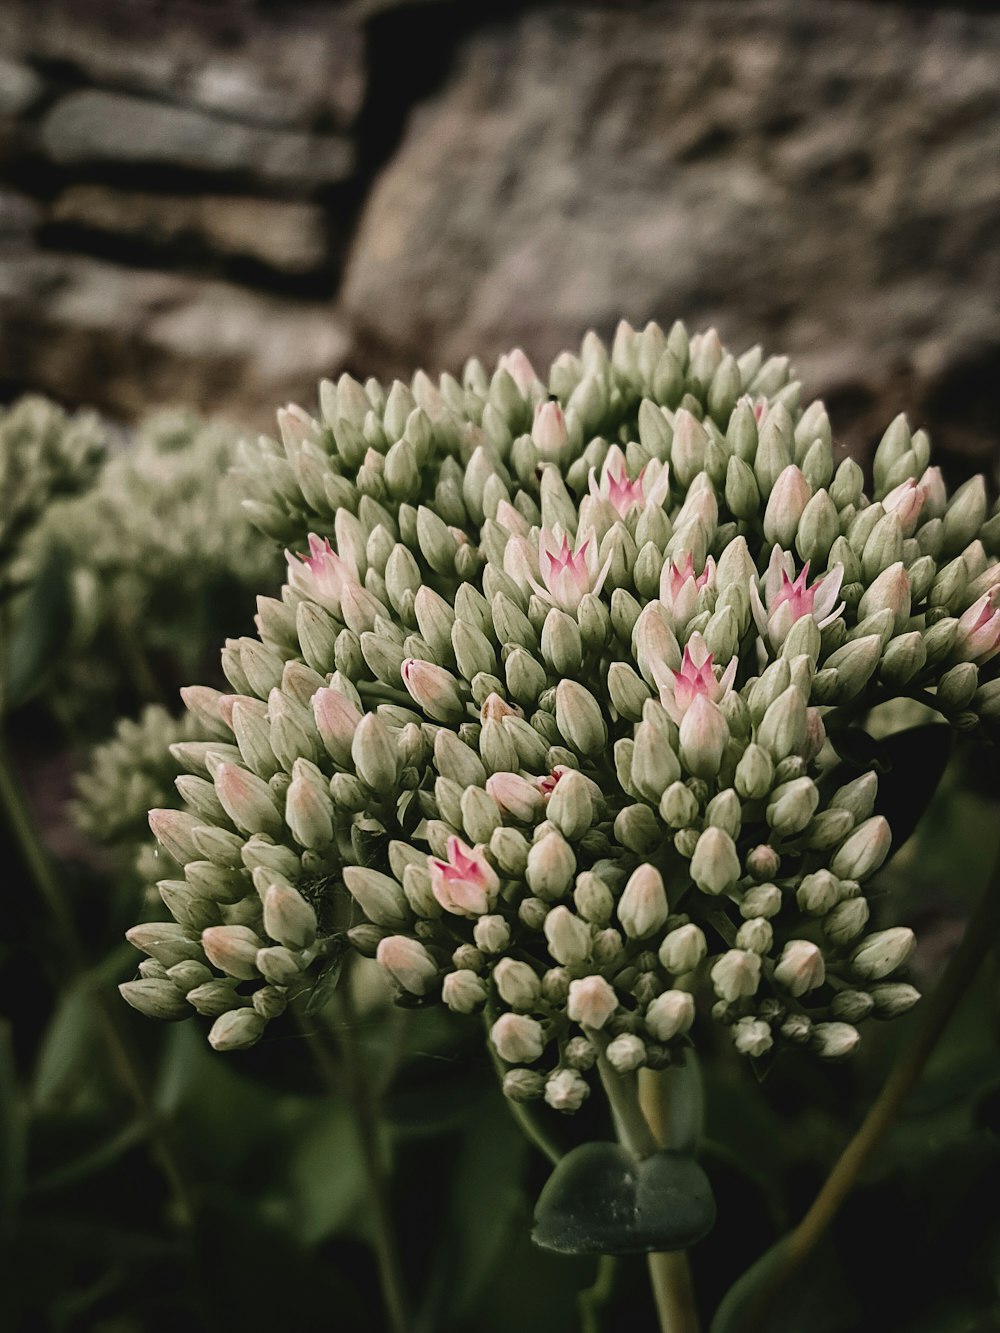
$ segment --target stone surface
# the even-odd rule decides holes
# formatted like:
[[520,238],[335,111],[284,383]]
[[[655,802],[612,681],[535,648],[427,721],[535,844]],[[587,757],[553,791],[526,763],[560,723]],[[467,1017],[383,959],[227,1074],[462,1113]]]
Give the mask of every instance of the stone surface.
[[349,346],[343,330],[326,305],[294,302],[250,292],[231,284],[154,271],[126,268],[79,256],[29,255],[16,262],[0,262],[0,381],[18,382],[30,362],[32,386],[66,401],[87,401],[119,417],[134,418],[160,404],[190,405],[260,428],[270,428],[276,406],[290,399],[313,403],[318,379],[342,371]]
[[[71,185],[55,201],[48,217],[52,222],[125,237],[151,247],[191,244],[200,251],[249,258],[283,273],[294,274],[308,273],[323,265],[327,258],[325,211],[316,204],[249,197],[201,194],[189,195],[163,195],[115,189],[95,184]],[[0,199],[0,219],[4,213]]]
[[[559,7],[535,12],[471,36],[445,89],[414,111],[401,146],[370,194],[350,257],[343,298],[369,360],[392,372],[422,361],[453,369],[470,350],[489,357],[518,341],[542,361],[575,342],[590,324],[609,334],[618,316],[717,324],[725,340],[791,352],[810,389],[829,393],[859,434],[867,434],[906,402],[953,448],[985,449],[1000,413],[983,379],[1000,360],[1000,82],[1000,17],[788,0],[702,0],[699,4],[663,3],[624,13]],[[975,401],[955,401],[954,383],[966,383]]]
[[341,135],[317,135],[242,124],[197,110],[88,88],[71,94],[57,102],[40,126],[43,149],[59,165],[79,166],[104,163],[162,165],[188,170],[257,178],[265,182],[297,185],[307,189],[344,180],[350,173],[353,155],[350,141]]

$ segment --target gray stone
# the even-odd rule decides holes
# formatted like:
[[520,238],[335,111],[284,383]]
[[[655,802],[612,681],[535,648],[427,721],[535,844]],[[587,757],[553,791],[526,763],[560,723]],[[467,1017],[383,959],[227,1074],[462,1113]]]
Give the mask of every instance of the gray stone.
[[[444,89],[413,112],[402,143],[370,194],[349,259],[343,299],[368,360],[388,375],[422,362],[453,369],[471,352],[489,358],[518,342],[543,363],[593,325],[608,335],[619,317],[715,323],[727,342],[792,352],[812,391],[830,393],[858,438],[905,402],[957,448],[996,425],[997,406],[983,408],[985,366],[1000,355],[1000,83],[1000,16],[794,0],[703,0],[614,12],[566,7],[533,12],[470,36]],[[963,404],[940,396],[951,379],[980,395],[962,422]]]
[[342,371],[349,351],[345,332],[330,308],[320,303],[291,301],[247,291],[231,284],[148,270],[131,269],[79,256],[24,254],[15,258],[0,257],[0,379],[21,384],[29,364],[31,387],[69,401],[88,401],[119,418],[134,419],[158,405],[189,405],[262,429],[270,428],[275,407],[290,399],[313,403],[319,378]]
[[184,169],[252,177],[268,182],[309,188],[345,180],[352,169],[353,151],[350,141],[344,136],[309,134],[249,126],[194,110],[98,90],[83,90],[62,98],[47,115],[41,127],[42,146],[55,163],[71,166],[101,163],[168,165]]
[[291,274],[308,273],[322,266],[328,259],[324,210],[316,204],[224,195],[163,195],[117,189],[92,184],[71,185],[53,202],[51,220],[138,240],[151,247],[168,245],[192,239],[206,250],[226,256],[249,257],[276,270]]

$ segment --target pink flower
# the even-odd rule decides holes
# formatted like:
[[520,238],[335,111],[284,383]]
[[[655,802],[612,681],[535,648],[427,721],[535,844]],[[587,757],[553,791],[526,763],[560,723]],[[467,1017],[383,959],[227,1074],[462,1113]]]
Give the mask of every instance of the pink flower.
[[807,586],[809,566],[808,560],[795,578],[789,577],[794,571],[793,556],[775,545],[764,580],[764,597],[762,601],[756,580],[750,581],[750,597],[754,618],[761,635],[775,650],[780,648],[794,623],[803,616],[811,615],[821,629],[836,619],[844,611],[845,602],[834,608],[843,580],[843,566],[838,563],[824,576]]
[[641,510],[647,506],[661,506],[669,493],[669,468],[665,463],[656,470],[647,466],[642,468],[637,478],[633,481],[628,478],[624,455],[618,446],[612,446],[601,469],[600,483],[598,483],[596,469],[591,469],[589,475],[589,492],[594,501],[599,503],[603,501],[611,505],[620,518],[624,519],[635,506]]
[[498,369],[503,369],[511,376],[522,394],[526,395],[537,380],[537,376],[530,361],[522,349],[516,348],[510,352],[503,355],[499,358]]
[[447,847],[448,860],[444,861],[433,857],[428,858],[432,891],[435,898],[445,910],[454,914],[472,917],[484,915],[491,911],[499,891],[499,878],[486,860],[481,847],[470,848],[455,835],[448,838]]
[[339,617],[341,613],[341,601],[345,587],[357,584],[357,570],[334,551],[328,539],[320,539],[316,534],[309,534],[308,540],[310,553],[306,556],[286,551],[289,582],[313,600]]
[[552,398],[536,406],[531,436],[539,455],[550,458],[557,458],[566,442],[567,434],[564,413],[559,403]]
[[961,660],[977,662],[981,665],[989,661],[1000,652],[1000,610],[997,605],[1000,600],[1000,587],[979,597],[963,614],[959,620],[956,639],[956,654]]
[[595,534],[591,529],[579,540],[576,550],[572,549],[565,534],[543,528],[539,537],[539,567],[542,581],[541,585],[530,575],[528,581],[538,595],[560,609],[571,613],[576,611],[584,595],[600,592],[611,564],[610,555],[600,572],[597,567],[598,554]]
[[549,775],[539,779],[539,787],[546,799],[551,795],[559,781],[567,772],[572,771],[567,766],[561,765],[554,767]]
[[672,629],[676,631],[684,629],[694,613],[698,595],[702,588],[714,586],[716,565],[713,557],[708,557],[701,575],[695,575],[692,553],[688,551],[683,553],[682,561],[672,560],[664,562],[660,584],[660,601]]
[[916,528],[928,494],[928,487],[912,478],[908,478],[889,492],[881,502],[886,513],[895,512],[900,522],[904,537],[910,537]]
[[713,662],[713,656],[708,650],[702,635],[696,631],[685,646],[680,671],[658,662],[652,663],[652,671],[661,696],[661,702],[670,717],[679,725],[696,699],[702,698],[715,705],[731,691],[739,660],[734,657],[718,677]]

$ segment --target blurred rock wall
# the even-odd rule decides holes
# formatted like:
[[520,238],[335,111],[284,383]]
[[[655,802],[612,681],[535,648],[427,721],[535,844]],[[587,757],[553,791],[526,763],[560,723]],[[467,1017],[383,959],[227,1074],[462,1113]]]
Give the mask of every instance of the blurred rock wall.
[[726,342],[790,352],[810,391],[827,394],[846,439],[862,446],[903,405],[968,469],[993,453],[1000,428],[1000,16],[993,13],[835,0],[669,0],[645,4],[539,5],[446,0],[271,4],[253,0],[1,0],[0,14],[0,390],[36,388],[128,418],[157,403],[185,402],[266,426],[274,405],[290,397],[311,402],[317,377],[343,369],[386,375],[455,368],[472,352],[489,359],[516,342],[544,361],[592,326],[609,335],[618,317],[715,323]]

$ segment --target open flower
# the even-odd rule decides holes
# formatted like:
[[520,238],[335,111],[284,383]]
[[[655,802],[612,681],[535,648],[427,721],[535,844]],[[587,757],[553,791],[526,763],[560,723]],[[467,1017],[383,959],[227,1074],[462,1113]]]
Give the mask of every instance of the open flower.
[[341,610],[341,601],[345,586],[357,584],[357,570],[334,551],[328,539],[321,539],[315,534],[308,534],[309,555],[302,555],[286,551],[289,582],[307,596],[339,617]]
[[487,861],[481,847],[470,848],[454,834],[447,841],[447,861],[432,857],[428,858],[432,891],[435,898],[445,910],[455,914],[472,917],[484,915],[492,910],[499,888],[499,878]]
[[984,664],[1000,653],[1000,586],[979,597],[963,614],[959,620],[956,638],[956,655],[962,660]]
[[809,564],[808,560],[795,578],[793,556],[775,545],[764,580],[764,596],[762,601],[756,580],[750,580],[750,597],[754,618],[761,635],[776,650],[780,648],[795,622],[803,616],[811,616],[821,629],[836,619],[845,608],[844,601],[834,608],[842,583],[844,571],[840,563],[807,587]]
[[717,677],[713,659],[702,635],[696,630],[685,647],[680,669],[676,670],[662,663],[652,662],[653,675],[660,692],[661,702],[670,717],[679,725],[696,699],[703,698],[715,705],[731,691],[739,660],[734,657]]
[[591,529],[579,540],[575,550],[571,548],[567,536],[559,531],[542,528],[539,538],[539,566],[542,583],[529,576],[528,581],[539,596],[561,610],[571,613],[576,611],[584,595],[600,592],[611,564],[611,556],[598,571],[598,552],[595,534]]
[[648,505],[661,507],[669,492],[670,473],[667,464],[660,464],[658,468],[651,465],[644,466],[635,480],[630,480],[627,474],[624,454],[618,446],[612,446],[602,466],[598,483],[596,469],[591,469],[589,475],[589,492],[595,502],[607,502],[612,506],[620,518],[624,519],[634,507],[641,510]]
[[660,583],[660,600],[671,628],[676,632],[684,629],[694,613],[698,595],[702,588],[714,586],[716,566],[713,557],[708,557],[701,574],[695,575],[692,552],[683,552],[681,559],[664,561]]

